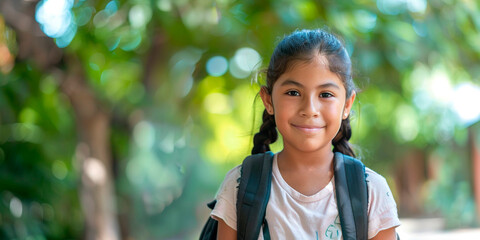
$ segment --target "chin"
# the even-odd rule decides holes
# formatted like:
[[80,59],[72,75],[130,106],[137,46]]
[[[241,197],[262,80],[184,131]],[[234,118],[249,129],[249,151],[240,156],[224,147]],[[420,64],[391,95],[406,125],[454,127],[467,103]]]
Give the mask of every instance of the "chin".
[[292,146],[299,151],[304,152],[315,152],[320,150],[324,148],[326,144],[322,144],[317,142],[308,142],[307,140],[307,142],[291,145]]

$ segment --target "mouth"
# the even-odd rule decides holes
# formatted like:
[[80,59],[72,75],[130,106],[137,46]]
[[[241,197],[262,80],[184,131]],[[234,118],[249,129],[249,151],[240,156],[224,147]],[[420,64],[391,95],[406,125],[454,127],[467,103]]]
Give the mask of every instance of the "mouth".
[[306,125],[290,124],[294,127],[299,130],[303,132],[310,133],[314,133],[321,130],[321,129],[325,127],[323,127],[312,125]]

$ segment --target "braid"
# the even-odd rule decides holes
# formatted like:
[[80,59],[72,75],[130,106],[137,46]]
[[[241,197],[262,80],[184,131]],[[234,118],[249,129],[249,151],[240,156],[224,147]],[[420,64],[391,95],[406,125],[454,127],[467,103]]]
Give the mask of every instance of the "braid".
[[277,133],[275,120],[273,115],[268,114],[267,110],[264,110],[263,115],[263,122],[258,133],[256,133],[253,140],[254,144],[252,151],[252,154],[263,153],[271,150],[270,149],[269,144],[273,143],[277,140],[278,136],[278,133]]
[[351,139],[352,132],[349,117],[341,121],[342,122],[339,131],[336,136],[332,141],[333,147],[334,145],[333,152],[339,152],[343,154],[348,155],[355,158],[355,154],[349,142],[350,137]]

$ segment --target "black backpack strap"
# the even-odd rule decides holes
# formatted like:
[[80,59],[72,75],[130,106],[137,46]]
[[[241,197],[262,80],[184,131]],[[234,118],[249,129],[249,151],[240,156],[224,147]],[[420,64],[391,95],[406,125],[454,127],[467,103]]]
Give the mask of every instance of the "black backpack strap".
[[336,194],[338,210],[341,224],[343,239],[346,240],[368,240],[368,193],[365,172],[365,165],[356,159],[338,152],[335,152],[334,170]]
[[271,152],[267,152],[249,156],[244,161],[242,165],[241,176],[237,197],[237,240],[243,240],[258,239],[261,227],[264,222],[265,214],[271,190],[272,166],[273,158],[274,154]]
[[[199,239],[202,240],[216,240],[217,238],[218,225],[218,221],[214,219],[211,217],[209,217],[206,223],[203,228]],[[215,206],[216,202],[216,200],[214,200],[207,204],[207,205],[209,208],[213,210]]]
[[263,226],[263,234],[264,240],[269,240],[271,239],[269,229],[268,224],[265,218],[264,217]]

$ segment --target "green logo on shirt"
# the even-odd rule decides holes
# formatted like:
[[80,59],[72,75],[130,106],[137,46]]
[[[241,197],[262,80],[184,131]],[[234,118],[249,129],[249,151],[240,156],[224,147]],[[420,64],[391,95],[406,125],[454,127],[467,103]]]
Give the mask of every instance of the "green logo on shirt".
[[341,239],[342,234],[341,231],[341,227],[340,223],[339,216],[337,216],[332,224],[330,224],[325,233],[326,239],[334,240],[338,240]]

